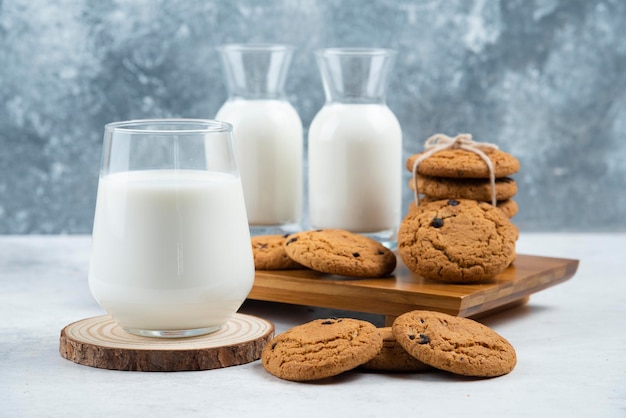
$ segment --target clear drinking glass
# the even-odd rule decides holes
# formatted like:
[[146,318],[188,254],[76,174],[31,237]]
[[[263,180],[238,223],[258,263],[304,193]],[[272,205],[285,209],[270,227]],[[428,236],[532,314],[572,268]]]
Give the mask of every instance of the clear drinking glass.
[[178,337],[198,335],[215,331],[237,311],[251,290],[254,277],[254,267],[242,187],[233,151],[232,127],[224,122],[194,119],[164,119],[160,120],[142,120],[112,123],[105,126],[103,153],[93,231],[89,284],[93,296],[121,327],[133,334],[160,337]]
[[250,229],[253,235],[261,234],[294,232],[300,229],[303,193],[303,129],[301,120],[295,109],[287,100],[284,90],[286,77],[293,53],[292,46],[273,44],[229,44],[219,48],[229,94],[228,99],[219,110],[215,118],[232,124],[237,158],[241,175]]
[[332,48],[317,51],[316,56],[322,77],[327,102],[314,118],[309,129],[308,147],[309,169],[309,217],[311,226],[315,228],[340,228],[371,236],[391,248],[395,247],[397,230],[401,219],[402,136],[400,123],[384,101],[388,77],[397,53],[387,49],[355,48]]

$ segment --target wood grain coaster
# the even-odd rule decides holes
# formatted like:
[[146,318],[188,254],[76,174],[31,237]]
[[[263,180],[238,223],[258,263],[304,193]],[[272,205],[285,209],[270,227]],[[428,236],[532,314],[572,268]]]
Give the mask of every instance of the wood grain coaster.
[[254,316],[236,313],[219,331],[202,336],[182,338],[155,338],[138,336],[127,333],[109,316],[101,316],[85,319],[68,325],[61,331],[59,351],[62,357],[79,364],[100,368],[115,370],[136,371],[188,371],[207,370],[245,364],[259,359],[264,346],[274,336],[274,325],[270,322]]
[[248,298],[252,299],[347,310],[385,315],[389,321],[405,312],[418,309],[434,310],[464,317],[479,317],[525,303],[531,294],[566,281],[574,275],[578,266],[578,260],[525,255],[518,255],[514,263],[492,281],[472,284],[454,284],[427,280],[409,270],[399,256],[397,268],[391,277],[371,279],[346,277],[326,274],[308,270],[256,271],[254,285]]

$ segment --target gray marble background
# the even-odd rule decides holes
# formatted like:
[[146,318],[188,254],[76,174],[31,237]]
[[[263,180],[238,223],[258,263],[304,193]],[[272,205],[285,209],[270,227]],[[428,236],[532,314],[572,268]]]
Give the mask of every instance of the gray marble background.
[[[91,233],[104,123],[119,120],[160,117],[213,117],[227,96],[215,47],[226,42],[278,42],[295,44],[297,51],[288,77],[287,92],[307,127],[325,99],[312,51],[323,46],[370,46],[395,48],[399,53],[388,91],[388,103],[403,126],[405,157],[421,149],[423,142],[430,134],[469,132],[479,141],[494,142],[519,158],[523,166],[516,178],[520,213],[513,219],[522,231],[625,231],[626,223],[626,0],[545,0],[391,0],[377,1],[339,0],[191,1],[175,0],[60,0],[56,1],[0,0],[0,234]],[[405,206],[411,200],[410,190],[405,186]]]

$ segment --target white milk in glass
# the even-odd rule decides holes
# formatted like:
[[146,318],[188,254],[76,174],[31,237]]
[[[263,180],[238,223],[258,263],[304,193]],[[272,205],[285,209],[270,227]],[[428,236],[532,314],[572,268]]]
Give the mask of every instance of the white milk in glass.
[[396,117],[385,104],[353,104],[331,103],[322,108],[312,122],[309,131],[309,214],[311,226],[318,228],[341,228],[363,233],[397,229],[401,216],[401,176],[402,134],[400,125]]
[[300,219],[302,208],[302,189],[303,129],[299,115],[289,102],[282,100],[255,100],[236,99],[225,102],[216,115],[216,119],[232,124],[235,147],[235,153],[243,187],[249,225],[280,225],[297,223]]
[[249,234],[240,179],[232,174],[190,170],[146,170],[109,174],[100,179],[94,223],[93,252],[89,275],[89,286],[95,298],[124,328],[139,329],[188,329],[218,327],[229,319],[243,302],[251,288],[254,276]]

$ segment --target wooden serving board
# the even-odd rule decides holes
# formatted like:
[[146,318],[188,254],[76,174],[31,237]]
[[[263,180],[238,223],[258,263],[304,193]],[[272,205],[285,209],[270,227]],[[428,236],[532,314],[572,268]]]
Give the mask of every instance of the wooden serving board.
[[260,358],[263,347],[274,336],[274,325],[270,322],[254,316],[237,313],[216,332],[202,336],[179,338],[161,338],[137,336],[127,333],[108,315],[84,319],[70,324],[61,331],[59,351],[62,357],[79,364],[105,369],[133,371],[180,371],[207,370],[249,363]]
[[578,267],[578,260],[525,255],[518,255],[515,262],[491,282],[476,284],[454,284],[437,282],[425,279],[409,270],[398,256],[398,265],[392,277],[383,278],[353,278],[331,275],[308,270],[256,271],[254,285],[248,297],[251,299],[355,311],[386,315],[388,323],[394,318],[405,312],[418,309],[434,310],[464,317],[476,317],[486,315],[525,302],[531,294],[565,281],[574,275]]

